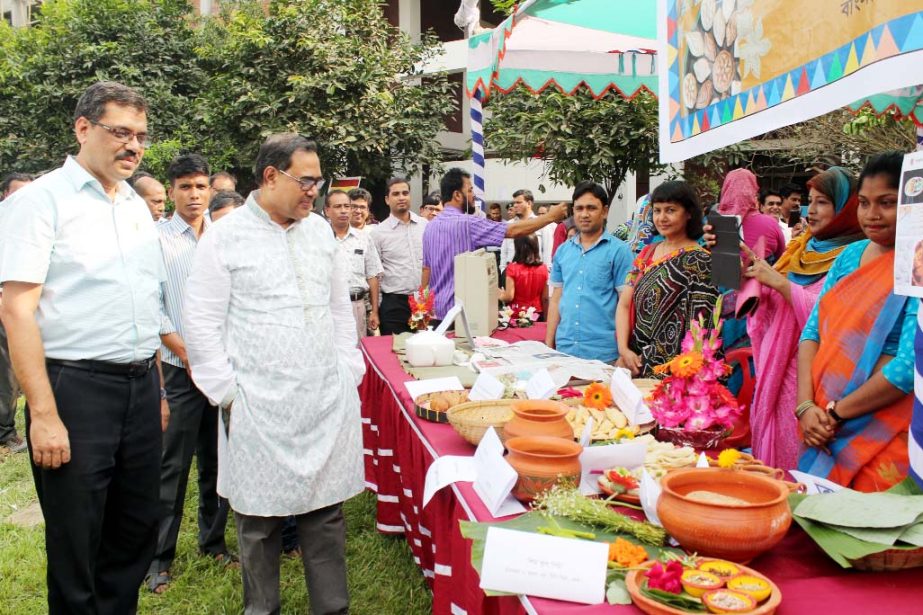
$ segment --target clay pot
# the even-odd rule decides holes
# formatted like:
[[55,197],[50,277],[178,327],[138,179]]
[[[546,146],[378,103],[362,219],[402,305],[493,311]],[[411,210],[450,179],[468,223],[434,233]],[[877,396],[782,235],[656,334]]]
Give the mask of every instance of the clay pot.
[[544,436],[564,438],[570,440],[574,440],[574,433],[566,418],[569,408],[562,403],[546,400],[522,400],[513,404],[512,409],[515,416],[505,425],[500,439],[505,442],[508,438],[527,436]]
[[[787,499],[790,490],[782,481],[749,472],[711,468],[673,470],[661,479],[662,493],[657,504],[657,513],[665,529],[688,551],[696,553],[700,556],[724,559],[740,563],[746,563],[776,545],[785,535],[792,521],[791,513]],[[693,491],[708,491],[746,500],[748,504],[733,504],[702,502],[685,497]]]
[[571,482],[575,485],[579,484],[581,469],[579,457],[584,447],[571,440],[566,440],[562,438],[545,436],[524,436],[507,439],[506,444],[509,453],[506,459],[516,471],[519,477],[512,491],[513,496],[525,503],[531,502],[536,496],[549,489],[558,482]]
[[687,431],[680,427],[666,427],[658,425],[654,437],[659,441],[672,443],[679,446],[687,446],[693,448],[698,452],[706,450],[717,450],[729,434],[720,427],[715,427],[703,430]]

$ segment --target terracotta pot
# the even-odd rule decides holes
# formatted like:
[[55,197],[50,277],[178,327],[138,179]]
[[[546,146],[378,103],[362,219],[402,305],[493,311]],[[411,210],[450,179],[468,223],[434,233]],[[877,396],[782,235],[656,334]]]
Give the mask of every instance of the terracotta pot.
[[[784,482],[754,473],[714,468],[672,470],[661,479],[662,493],[657,504],[657,513],[665,529],[688,551],[704,556],[745,563],[775,546],[785,535],[792,521],[791,513],[787,499],[790,491]],[[746,500],[748,504],[724,504],[696,501],[686,496],[693,491],[708,491]]]
[[728,433],[719,427],[715,427],[703,430],[686,431],[681,427],[666,427],[658,425],[655,431],[655,437],[658,441],[671,443],[681,446],[689,446],[699,452],[706,450],[716,450],[720,448]]
[[584,447],[573,441],[557,437],[539,436],[512,437],[505,443],[509,453],[506,459],[516,471],[519,477],[512,491],[513,496],[523,502],[529,503],[538,495],[549,489],[557,483],[566,481],[579,484],[581,469],[579,457]]
[[566,418],[569,408],[562,403],[546,400],[521,400],[513,404],[512,409],[515,416],[505,425],[500,439],[505,442],[508,438],[527,436],[544,436],[564,438],[570,440],[574,440],[574,433]]

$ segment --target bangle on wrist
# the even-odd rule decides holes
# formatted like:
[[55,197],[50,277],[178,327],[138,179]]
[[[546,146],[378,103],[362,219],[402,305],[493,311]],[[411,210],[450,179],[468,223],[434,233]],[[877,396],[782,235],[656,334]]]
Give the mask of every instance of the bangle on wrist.
[[795,412],[796,419],[800,419],[807,411],[809,409],[815,405],[814,400],[807,400],[802,402],[796,407]]

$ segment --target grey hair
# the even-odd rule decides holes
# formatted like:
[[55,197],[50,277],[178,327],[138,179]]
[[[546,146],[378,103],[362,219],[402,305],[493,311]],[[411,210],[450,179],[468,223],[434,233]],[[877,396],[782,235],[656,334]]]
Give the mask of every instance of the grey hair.
[[264,181],[263,175],[266,168],[271,167],[284,171],[290,168],[293,154],[298,151],[304,151],[310,153],[317,153],[318,149],[316,142],[295,133],[282,133],[269,136],[260,147],[254,166],[254,176],[258,184],[262,186]]
[[138,111],[146,113],[149,109],[146,99],[134,89],[117,82],[109,81],[100,81],[88,87],[83,93],[78,101],[74,113],[74,122],[82,117],[92,122],[98,121],[104,114],[106,106],[110,102],[122,106],[132,107]]

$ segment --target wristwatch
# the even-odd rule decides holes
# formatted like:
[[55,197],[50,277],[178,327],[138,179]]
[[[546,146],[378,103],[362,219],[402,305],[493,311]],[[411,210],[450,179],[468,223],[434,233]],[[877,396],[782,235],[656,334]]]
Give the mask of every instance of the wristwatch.
[[167,398],[167,392],[165,388],[160,388],[160,399],[162,400],[166,400]]
[[835,410],[838,400],[834,400],[829,402],[825,408],[827,412],[837,423],[841,423],[845,420],[837,414]]

